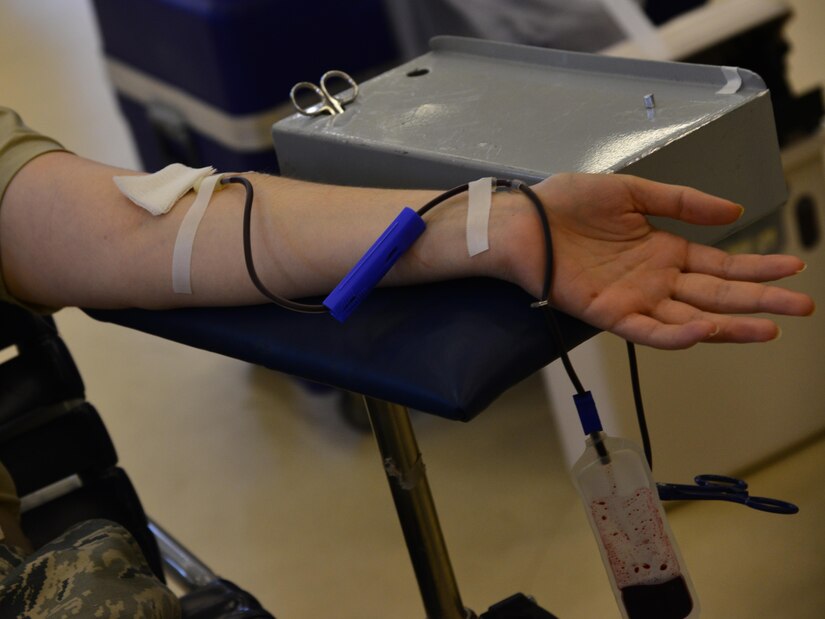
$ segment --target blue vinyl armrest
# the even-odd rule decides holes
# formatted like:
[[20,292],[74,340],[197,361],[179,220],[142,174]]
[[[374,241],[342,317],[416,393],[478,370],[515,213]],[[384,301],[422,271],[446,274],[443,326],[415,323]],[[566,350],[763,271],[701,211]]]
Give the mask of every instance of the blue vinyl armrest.
[[[468,279],[419,286],[377,289],[344,325],[328,315],[299,314],[271,305],[224,308],[198,308],[159,311],[139,310],[85,310],[90,316],[317,382],[402,405],[450,419],[468,421],[483,410],[502,393],[558,357],[558,351],[551,340],[541,312],[529,306],[533,298],[516,286],[492,279]],[[597,329],[563,315],[559,317],[568,349],[596,334]]]

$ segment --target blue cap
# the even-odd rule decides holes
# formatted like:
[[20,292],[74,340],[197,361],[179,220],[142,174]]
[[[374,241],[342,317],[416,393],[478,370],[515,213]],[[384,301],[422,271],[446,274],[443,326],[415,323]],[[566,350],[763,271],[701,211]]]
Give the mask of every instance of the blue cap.
[[326,298],[323,303],[337,320],[343,323],[386,274],[397,261],[421,235],[426,227],[425,223],[414,209],[406,207],[368,250],[353,268]]
[[595,432],[600,432],[603,430],[596,406],[591,392],[587,391],[581,394],[577,394],[573,396],[574,402],[576,406],[584,432],[589,435]]

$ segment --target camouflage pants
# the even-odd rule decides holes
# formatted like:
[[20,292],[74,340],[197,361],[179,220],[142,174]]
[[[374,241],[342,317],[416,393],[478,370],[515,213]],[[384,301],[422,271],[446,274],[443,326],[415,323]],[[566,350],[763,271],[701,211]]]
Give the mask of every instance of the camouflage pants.
[[7,546],[0,544],[0,616],[4,619],[60,619],[64,618],[139,619],[178,619],[181,612],[175,595],[154,577],[134,539],[120,526],[107,521],[95,520],[81,523],[25,558]]

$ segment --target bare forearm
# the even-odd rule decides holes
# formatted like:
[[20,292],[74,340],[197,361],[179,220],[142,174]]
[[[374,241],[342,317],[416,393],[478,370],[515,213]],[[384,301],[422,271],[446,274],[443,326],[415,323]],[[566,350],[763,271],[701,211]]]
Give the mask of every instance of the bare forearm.
[[[8,189],[0,213],[0,244],[4,276],[11,292],[23,301],[49,306],[78,305],[92,307],[170,307],[184,305],[221,305],[256,303],[265,300],[250,282],[243,259],[241,226],[244,195],[242,186],[231,185],[214,195],[196,236],[192,259],[192,295],[174,294],[171,282],[172,253],[179,225],[195,195],[190,192],[167,214],[155,218],[120,194],[111,177],[127,172],[64,153],[50,153],[37,158],[21,170]],[[351,188],[316,185],[261,175],[249,175],[256,192],[252,224],[252,242],[256,266],[267,286],[282,297],[298,297],[329,292],[406,204],[415,208],[430,199],[436,192]],[[470,260],[463,237],[466,203],[460,197],[432,212],[428,231],[386,279],[386,283],[401,284],[472,275],[508,276],[510,259],[504,252],[513,245],[502,238],[512,228],[505,223],[525,206],[504,195],[494,213],[503,223],[492,227],[491,252]]]

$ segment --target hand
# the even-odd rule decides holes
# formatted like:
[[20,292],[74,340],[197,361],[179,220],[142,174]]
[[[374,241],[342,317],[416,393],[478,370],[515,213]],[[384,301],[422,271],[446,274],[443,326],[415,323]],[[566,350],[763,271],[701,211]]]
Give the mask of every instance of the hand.
[[[644,215],[664,216],[699,225],[732,224],[742,213],[741,206],[687,187],[672,186],[623,175],[562,174],[550,178],[533,187],[547,208],[554,244],[555,271],[550,301],[557,308],[600,328],[634,342],[667,349],[687,348],[699,342],[764,342],[779,336],[778,326],[770,319],[730,314],[768,313],[801,316],[812,314],[815,305],[808,295],[762,284],[796,274],[806,266],[798,258],[781,255],[730,255],[718,249],[686,241],[680,237],[654,228]],[[524,272],[517,276],[535,295],[542,276],[534,271],[540,261],[536,255]],[[543,239],[534,237],[532,244],[543,251]],[[533,221],[534,234],[541,234]]]

